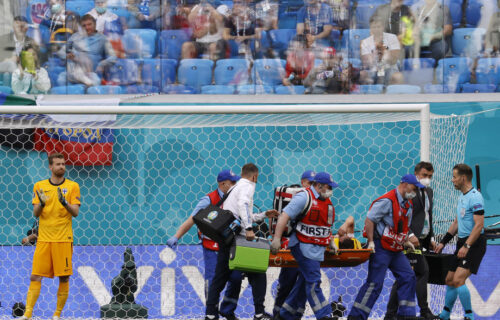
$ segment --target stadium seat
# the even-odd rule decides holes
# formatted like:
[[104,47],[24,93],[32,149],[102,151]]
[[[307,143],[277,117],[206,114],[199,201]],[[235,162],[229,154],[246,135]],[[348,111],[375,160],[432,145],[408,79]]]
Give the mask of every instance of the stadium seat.
[[[229,54],[229,57],[232,58],[234,57],[237,58],[241,56],[239,52],[239,43],[238,43],[234,40],[229,40],[225,43],[227,43],[227,50]],[[255,40],[250,40],[250,48],[252,52],[255,52]]]
[[111,66],[105,74],[105,78],[108,84],[118,85],[122,86],[127,85],[131,85],[136,83],[140,80],[139,73],[139,64],[136,60],[132,59],[118,59],[115,64]]
[[457,28],[461,26],[462,24],[463,11],[462,10],[462,1],[452,0],[444,0],[444,4],[449,8],[453,28]]
[[211,84],[212,80],[212,69],[214,64],[212,60],[204,59],[181,59],[178,70],[178,82],[182,84],[190,86],[194,88],[198,91],[201,89],[201,86]]
[[362,67],[362,64],[360,59],[352,58],[348,59],[348,60],[352,65],[354,68],[358,68],[358,69]]
[[174,59],[178,60],[181,56],[181,49],[183,43],[190,40],[191,33],[190,30],[181,29],[179,30],[163,30],[160,35],[160,47],[159,49],[160,53],[160,57],[166,59]]
[[171,94],[195,94],[199,92],[194,88],[189,86],[181,85],[167,85],[163,87],[162,88],[162,93]]
[[245,59],[222,59],[217,61],[214,72],[214,76],[215,84],[220,85],[235,84],[233,85],[247,84],[249,81],[249,61]]
[[270,85],[272,86],[281,84],[285,73],[285,68],[286,61],[281,59],[256,59],[254,63],[251,74],[254,82],[256,84]]
[[491,93],[495,92],[496,88],[496,84],[472,84],[468,83],[466,84],[462,84],[462,93]]
[[433,94],[450,93],[454,93],[458,92],[460,87],[458,86],[451,86],[439,84],[426,84],[424,87],[424,93],[429,94]]
[[269,32],[271,40],[271,45],[274,50],[281,56],[279,57],[284,57],[290,41],[296,34],[296,29],[276,29],[269,31]]
[[[467,4],[465,13],[466,27],[470,28],[474,28],[478,26],[479,23],[485,8],[485,6],[489,0],[467,0]],[[491,12],[487,12],[487,14],[492,14],[492,10]]]
[[281,29],[291,29],[296,28],[297,24],[297,12],[285,12],[281,14],[280,13],[278,20],[278,28]]
[[238,94],[272,94],[273,92],[273,87],[269,85],[257,85],[250,84],[246,85],[241,85],[236,87],[236,90]]
[[156,38],[157,32],[152,29],[126,29],[122,41],[124,49],[128,58],[135,58],[133,59],[142,58],[152,58],[155,54],[155,48]]
[[47,70],[49,77],[52,86],[64,86],[67,84],[65,80],[64,83],[60,83],[58,80],[58,78],[61,73],[66,71],[66,68],[62,66],[58,66],[54,65],[55,66],[49,65],[47,69]]
[[220,1],[221,5],[225,5],[229,7],[228,8],[232,9],[233,5],[233,1],[231,0],[222,0]]
[[0,85],[10,86],[11,85],[11,81],[12,75],[10,72],[2,72],[4,73],[0,73]]
[[287,95],[292,94],[290,95],[299,94],[304,94],[305,90],[305,88],[303,85],[287,86],[281,85],[277,85],[279,86],[275,86],[275,93],[278,94],[283,94]]
[[393,85],[388,85],[386,89],[386,94],[416,94],[421,93],[421,89],[420,86],[414,85],[400,84],[397,84]]
[[470,81],[470,59],[465,57],[456,57],[452,58],[446,58],[438,60],[438,65],[436,69],[436,77],[437,83],[449,85],[454,87],[458,87],[462,84]]
[[122,18],[127,19],[130,17],[130,11],[128,11],[126,7],[116,6],[108,6],[108,10],[109,10],[113,13]]
[[500,85],[500,58],[483,58],[478,60],[478,63],[476,69],[476,77],[477,83],[482,84],[493,84]]
[[232,85],[206,85],[201,88],[201,93],[204,94],[234,94],[236,88]]
[[56,86],[51,88],[50,93],[53,94],[61,95],[72,94],[85,94],[85,87],[84,85],[80,85],[76,84],[78,85],[60,86]]
[[341,42],[341,49],[348,52],[349,59],[350,58],[360,59],[360,44],[362,40],[370,36],[370,32],[369,29],[347,29],[343,31],[343,36]]
[[82,17],[87,13],[94,8],[94,2],[92,1],[67,1],[65,7],[67,12],[68,11],[72,11],[79,14],[81,18]]
[[357,90],[352,91],[351,93],[354,94],[379,94],[383,93],[384,87],[384,85],[380,84],[376,84],[372,85],[361,85],[357,86]]
[[376,10],[377,7],[382,4],[386,3],[382,1],[378,1],[372,0],[374,1],[358,1],[356,7],[352,9],[355,13],[356,29],[369,29],[369,21],[371,17]]
[[88,88],[87,90],[87,94],[95,94],[104,95],[123,94],[122,89],[120,86],[116,86],[112,85],[108,86],[104,85],[105,86],[93,86]]
[[333,29],[332,30],[330,34],[330,41],[333,47],[338,48],[340,48],[340,43],[341,33],[339,30]]
[[155,86],[140,84],[142,85],[134,85],[122,86],[122,92],[128,94],[142,94],[155,93],[159,93],[159,88]]
[[4,85],[0,86],[0,93],[8,94],[12,94],[13,92],[10,86],[7,86]]
[[411,58],[403,60],[403,66],[402,71],[405,80],[405,84],[416,85],[422,86],[433,81],[434,75],[434,70],[435,60],[432,58]]
[[458,28],[453,30],[452,41],[452,49],[453,55],[458,56],[465,56],[471,58],[475,58],[482,50],[483,40],[486,30],[482,28]]

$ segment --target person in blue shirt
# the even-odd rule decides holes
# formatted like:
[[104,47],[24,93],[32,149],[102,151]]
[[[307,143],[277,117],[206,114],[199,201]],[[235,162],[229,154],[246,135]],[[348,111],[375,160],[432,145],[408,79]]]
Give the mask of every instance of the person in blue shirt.
[[398,283],[398,294],[399,302],[397,319],[416,319],[415,310],[416,278],[408,260],[402,251],[404,247],[415,248],[409,240],[409,227],[412,216],[412,200],[416,195],[418,188],[424,188],[415,175],[407,174],[402,177],[398,186],[375,200],[369,209],[365,223],[364,235],[368,240],[368,248],[373,250],[369,262],[367,279],[359,291],[347,320],[367,320],[371,310],[382,290],[387,269],[391,270]]
[[339,250],[331,239],[331,228],[334,222],[335,212],[330,198],[333,194],[333,189],[338,186],[327,172],[319,172],[314,176],[313,185],[304,191],[296,194],[285,208],[279,218],[271,246],[271,253],[276,254],[281,247],[282,236],[289,220],[295,221],[295,229],[289,240],[289,247],[294,258],[298,262],[299,275],[291,292],[280,309],[279,318],[287,320],[300,319],[304,312],[306,300],[309,303],[317,319],[324,320],[336,319],[332,314],[332,309],[330,303],[325,297],[320,287],[321,281],[320,264],[324,259],[324,254],[327,247],[335,251]]
[[306,35],[308,47],[329,47],[330,45],[329,39],[331,30],[333,29],[333,15],[331,7],[329,5],[318,0],[306,0],[306,5],[299,9],[297,16],[297,26],[296,28],[297,34],[304,34]]
[[458,202],[457,209],[457,216],[449,228],[446,234],[436,249],[437,254],[441,252],[446,244],[453,238],[455,234],[459,234],[455,252],[455,258],[446,277],[446,287],[445,304],[443,310],[439,316],[440,319],[449,320],[451,311],[458,295],[465,312],[465,320],[474,320],[474,317],[471,306],[471,299],[469,290],[465,284],[466,279],[472,274],[476,274],[486,250],[486,239],[483,234],[484,222],[484,203],[483,198],[480,192],[472,186],[473,171],[467,164],[456,164],[453,169],[453,173],[452,182],[455,188],[461,192]]
[[[179,227],[174,236],[168,239],[167,244],[170,248],[175,249],[177,246],[179,239],[189,231],[194,224],[193,218],[200,210],[205,208],[211,204],[215,205],[221,200],[231,187],[233,187],[240,178],[241,177],[226,169],[221,171],[217,177],[218,188],[210,193],[202,197],[197,204],[191,214],[180,227]],[[218,244],[214,241],[205,236],[200,233],[199,235],[202,243],[205,268],[204,276],[205,280],[205,296],[208,297],[208,289],[215,274],[215,269],[217,261]],[[232,274],[226,291],[226,295],[231,295],[235,292],[239,293],[242,279],[240,273],[235,273],[234,276]],[[234,304],[234,309],[236,309],[237,300]],[[228,302],[232,306],[234,302]]]

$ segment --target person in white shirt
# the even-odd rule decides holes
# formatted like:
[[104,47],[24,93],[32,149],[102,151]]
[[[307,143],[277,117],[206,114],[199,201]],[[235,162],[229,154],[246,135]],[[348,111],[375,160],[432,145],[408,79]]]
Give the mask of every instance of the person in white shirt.
[[[234,187],[228,191],[228,196],[222,206],[226,210],[231,211],[236,219],[240,221],[242,229],[241,233],[250,241],[256,238],[252,226],[253,222],[257,222],[262,220],[266,217],[276,217],[279,211],[273,210],[268,210],[262,213],[253,214],[253,199],[255,188],[259,173],[257,166],[252,163],[247,163],[242,167],[241,178]],[[228,263],[229,259],[229,247],[220,245],[217,261],[215,275],[211,282],[206,303],[206,315],[205,319],[214,320],[219,318],[218,308],[220,294],[228,281],[231,273]],[[254,320],[267,320],[272,318],[264,312],[264,301],[266,289],[266,277],[265,273],[257,273],[247,272],[246,274],[252,287],[252,291],[255,310]]]
[[96,21],[96,30],[101,33],[103,33],[105,29],[106,24],[113,23],[120,18],[114,13],[107,9],[107,0],[95,0],[95,8],[94,8],[86,14],[91,15]]
[[11,85],[12,89],[15,94],[29,94],[47,93],[51,87],[50,79],[45,68],[41,68],[39,64],[37,52],[32,45],[28,44],[20,54],[20,62],[19,66],[12,75]]

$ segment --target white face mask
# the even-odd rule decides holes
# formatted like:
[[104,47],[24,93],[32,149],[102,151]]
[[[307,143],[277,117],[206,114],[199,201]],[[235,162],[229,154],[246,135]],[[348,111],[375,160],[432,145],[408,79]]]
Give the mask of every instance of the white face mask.
[[416,192],[414,191],[410,192],[408,192],[405,194],[405,198],[408,200],[410,200],[416,197]]
[[325,199],[332,197],[333,193],[333,190],[327,190],[326,192],[322,193],[321,192],[321,197],[323,197]]
[[431,179],[429,178],[421,178],[423,179],[419,179],[419,182],[426,187],[429,187],[431,182]]

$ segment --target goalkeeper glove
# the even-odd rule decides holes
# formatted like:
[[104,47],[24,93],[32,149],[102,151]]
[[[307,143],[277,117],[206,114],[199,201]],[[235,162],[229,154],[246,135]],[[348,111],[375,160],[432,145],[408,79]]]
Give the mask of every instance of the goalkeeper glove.
[[63,194],[60,188],[58,187],[57,189],[59,202],[65,207],[69,204],[68,203]]
[[38,190],[36,190],[36,193],[38,198],[40,202],[40,204],[43,208],[44,207],[47,200],[47,197],[42,189]]
[[168,246],[172,249],[176,249],[178,242],[179,239],[177,237],[173,236],[167,240],[167,246]]

